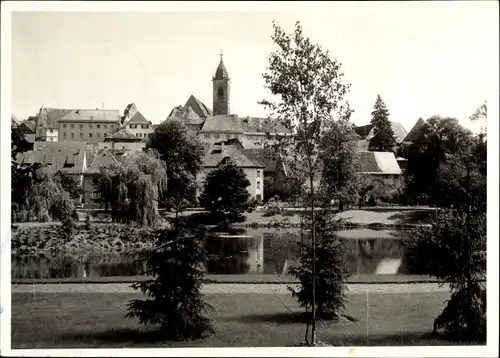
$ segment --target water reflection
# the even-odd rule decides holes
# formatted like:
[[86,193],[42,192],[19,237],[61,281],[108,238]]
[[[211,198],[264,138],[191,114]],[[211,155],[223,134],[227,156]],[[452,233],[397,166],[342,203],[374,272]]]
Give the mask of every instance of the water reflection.
[[[208,252],[213,256],[207,266],[207,272],[211,274],[237,274],[258,273],[265,274],[286,273],[287,268],[294,264],[298,253],[296,242],[301,239],[298,234],[283,233],[279,235],[271,233],[257,234],[252,235],[244,235],[222,236],[208,240],[205,244]],[[12,255],[12,278],[81,278],[142,275],[146,269],[144,263],[136,261],[137,256],[120,253],[109,254],[105,255],[93,253],[82,255],[69,256],[64,254],[56,255],[48,252],[33,256],[26,256]],[[347,239],[344,235],[340,235],[347,244],[349,252],[347,259],[349,269],[352,273],[365,274],[390,274],[407,273],[402,259],[405,251],[402,242],[402,233],[397,233],[380,232],[380,237],[357,239],[350,238],[355,233],[349,231]]]

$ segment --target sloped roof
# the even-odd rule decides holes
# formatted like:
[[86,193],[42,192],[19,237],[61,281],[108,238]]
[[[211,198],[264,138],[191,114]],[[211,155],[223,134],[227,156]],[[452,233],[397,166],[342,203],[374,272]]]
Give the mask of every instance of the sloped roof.
[[34,134],[36,130],[36,121],[34,120],[25,120],[20,123],[20,126],[25,133],[28,134]]
[[70,173],[82,173],[84,170],[84,163],[86,156],[86,143],[84,142],[75,141],[53,142],[38,141],[35,142],[32,150],[22,153],[18,156],[17,161],[20,164],[33,164],[38,163],[42,165],[47,165],[55,172],[60,171]]
[[268,118],[246,117],[239,117],[234,114],[230,115],[222,115],[208,116],[206,119],[200,132],[214,132],[237,133],[246,133],[250,134],[255,133],[259,133],[263,134],[268,133],[290,133],[290,130],[276,121]]
[[72,111],[60,119],[64,121],[77,121],[75,122],[84,121],[109,122],[120,122],[121,117],[118,110],[100,109],[91,110],[93,109],[78,109]]
[[130,141],[141,141],[142,139],[129,132],[125,127],[122,127],[116,132],[109,136],[104,139],[104,142],[115,141],[123,141],[121,140]]
[[42,107],[39,112],[37,123],[37,128],[57,129],[59,120],[61,119],[69,113],[74,111],[70,109],[48,108],[44,108]]
[[186,102],[185,106],[183,107],[191,107],[199,117],[206,117],[210,115],[212,115],[212,111],[201,101],[198,99],[193,95],[191,95]]
[[[366,140],[369,141],[374,135],[374,129],[372,124],[367,124],[369,125],[359,126],[355,127],[355,132],[360,136],[362,140]],[[398,143],[400,143],[404,140],[407,135],[407,132],[400,122],[395,122],[391,121],[391,126],[395,136]]]
[[150,122],[139,112],[141,111],[137,111],[134,115],[127,123],[128,124],[132,123],[137,124],[143,123],[145,124],[149,124]]
[[30,143],[34,143],[35,141],[35,134],[33,133],[25,133],[25,140],[29,142]]
[[250,149],[244,149],[243,152],[247,157],[264,165],[265,167],[264,171],[269,172],[273,172],[276,170],[278,162],[278,155],[273,149],[269,148],[254,148]]
[[11,125],[13,128],[19,126],[21,123],[21,121],[13,114],[11,114]]
[[221,56],[220,62],[219,64],[216,71],[214,79],[225,79],[229,78],[228,72],[224,65],[222,55]]
[[208,116],[206,119],[200,132],[214,132],[237,133],[243,133],[240,124],[238,117],[235,115],[217,115],[213,116]]
[[381,152],[367,151],[359,152],[359,156],[361,164],[361,168],[360,172],[364,173],[377,174],[388,174],[397,175],[401,174],[401,170],[397,162],[396,158],[392,152]]
[[204,120],[204,119],[199,116],[193,109],[191,106],[177,106],[173,108],[168,117],[169,119],[173,118],[174,119],[178,119],[184,123],[191,124],[203,124]]
[[88,168],[85,172],[86,173],[91,174],[95,174],[100,173],[100,167],[114,165],[120,165],[120,164],[116,159],[109,149],[105,148],[101,150],[99,150],[97,154]]
[[226,144],[226,142],[217,142],[212,145],[205,155],[203,163],[203,167],[216,167],[224,158],[229,157],[238,167],[257,168],[264,168],[264,165],[260,163],[255,160],[250,159],[247,155],[234,144]]
[[420,128],[425,124],[424,120],[421,118],[418,119],[418,120],[404,139],[403,141],[406,142],[412,142],[416,140],[420,132]]

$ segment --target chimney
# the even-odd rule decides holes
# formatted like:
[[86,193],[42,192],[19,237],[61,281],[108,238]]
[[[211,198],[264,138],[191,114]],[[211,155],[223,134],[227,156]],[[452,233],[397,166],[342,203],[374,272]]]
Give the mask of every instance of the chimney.
[[225,141],[221,141],[220,147],[221,149],[221,154],[223,158],[225,155]]

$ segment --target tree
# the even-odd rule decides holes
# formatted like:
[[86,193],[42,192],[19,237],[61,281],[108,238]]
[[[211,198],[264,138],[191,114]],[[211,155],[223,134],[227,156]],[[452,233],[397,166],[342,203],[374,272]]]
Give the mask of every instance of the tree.
[[160,124],[155,130],[148,144],[148,148],[155,149],[159,154],[161,159],[165,162],[167,170],[167,176],[169,183],[166,193],[162,197],[162,201],[164,201],[168,208],[174,208],[176,214],[181,211],[187,206],[196,202],[196,194],[197,190],[196,177],[202,167],[204,152],[202,144],[195,138],[189,135],[187,129],[180,121],[169,119]]
[[70,195],[56,178],[54,174],[48,167],[37,164],[18,164],[17,160],[20,154],[27,152],[31,147],[29,143],[25,140],[25,135],[19,127],[11,128],[11,201],[12,199],[11,211],[12,221],[45,221],[58,220],[65,221],[66,226],[69,227],[76,214],[75,207]]
[[467,148],[470,144],[473,136],[471,132],[460,125],[457,120],[453,118],[435,116],[428,119],[420,129],[417,137],[414,141],[406,150],[404,154],[408,161],[405,171],[405,187],[406,193],[412,202],[437,204],[441,195],[436,189],[436,184],[445,167],[442,165],[446,164],[449,158],[464,148]]
[[220,163],[216,169],[208,173],[204,185],[204,189],[200,197],[200,204],[209,212],[212,219],[222,227],[227,227],[230,223],[237,222],[242,222],[245,218],[244,213],[252,211],[255,207],[255,202],[250,199],[250,195],[247,188],[251,184],[242,168],[237,167],[233,161],[229,159]]
[[385,104],[380,95],[378,95],[374,107],[373,107],[371,123],[373,126],[374,135],[369,142],[369,150],[374,151],[393,152],[393,149],[396,145],[396,141],[389,117],[389,112]]
[[434,330],[442,329],[461,338],[485,340],[486,336],[486,285],[484,284],[486,268],[486,148],[483,135],[465,137],[457,145],[454,152],[445,152],[445,160],[440,166],[436,182],[436,188],[433,192],[433,201],[442,208],[433,219],[430,228],[422,228],[409,243],[407,256],[410,268],[418,269],[423,273],[435,276],[444,282],[449,283],[452,291],[452,296],[442,314],[435,319]]
[[61,184],[64,190],[67,191],[72,199],[78,199],[85,193],[82,187],[75,177],[69,174],[61,172],[57,172],[54,177],[54,180]]
[[484,103],[476,109],[476,110],[468,119],[472,122],[479,123],[480,125],[480,134],[481,134],[485,137],[486,137],[487,129],[487,101],[484,101]]
[[135,283],[131,286],[149,297],[145,300],[132,300],[128,306],[127,318],[138,318],[141,324],[159,324],[162,337],[167,339],[182,340],[200,338],[214,331],[209,319],[203,315],[204,311],[211,306],[203,301],[200,290],[204,275],[204,268],[207,263],[207,254],[204,248],[204,242],[207,231],[204,227],[192,228],[188,227],[183,218],[177,218],[172,228],[157,230],[152,235],[156,242],[154,249],[143,254],[143,258],[146,262],[147,268],[146,274],[152,276],[150,280]]
[[[317,178],[324,170],[320,159],[325,158],[323,140],[324,134],[328,132],[336,121],[349,122],[351,111],[349,103],[344,99],[351,86],[343,82],[343,75],[340,71],[340,63],[330,58],[328,51],[324,51],[319,45],[313,44],[303,35],[302,28],[297,21],[294,34],[287,34],[274,22],[272,39],[279,49],[269,55],[269,66],[263,76],[267,87],[271,92],[272,100],[264,100],[260,102],[269,110],[274,121],[290,130],[293,135],[279,138],[276,147],[286,162],[289,175],[309,185],[309,191],[303,202],[307,209],[303,214],[309,216],[308,227],[311,239],[311,257],[316,257],[316,208]],[[312,318],[311,343],[316,345],[316,260],[312,260],[311,269],[311,304]],[[306,344],[310,340],[306,335]],[[340,282],[342,277],[338,275]]]
[[136,222],[144,226],[155,226],[159,223],[158,198],[167,188],[167,179],[165,163],[161,160],[159,154],[153,150],[148,150],[143,152],[137,152],[128,156],[120,165],[115,165],[100,168],[101,173],[95,180],[101,199],[104,204],[106,209],[111,208],[112,217],[114,221],[129,222]]

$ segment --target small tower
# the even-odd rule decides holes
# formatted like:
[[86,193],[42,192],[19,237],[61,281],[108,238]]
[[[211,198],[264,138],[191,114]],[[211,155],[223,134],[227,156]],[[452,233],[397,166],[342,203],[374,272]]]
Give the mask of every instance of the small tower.
[[215,75],[212,80],[213,82],[213,115],[230,115],[230,79],[227,71],[224,65],[223,60],[223,55],[221,50],[220,58],[220,62],[216,71]]

